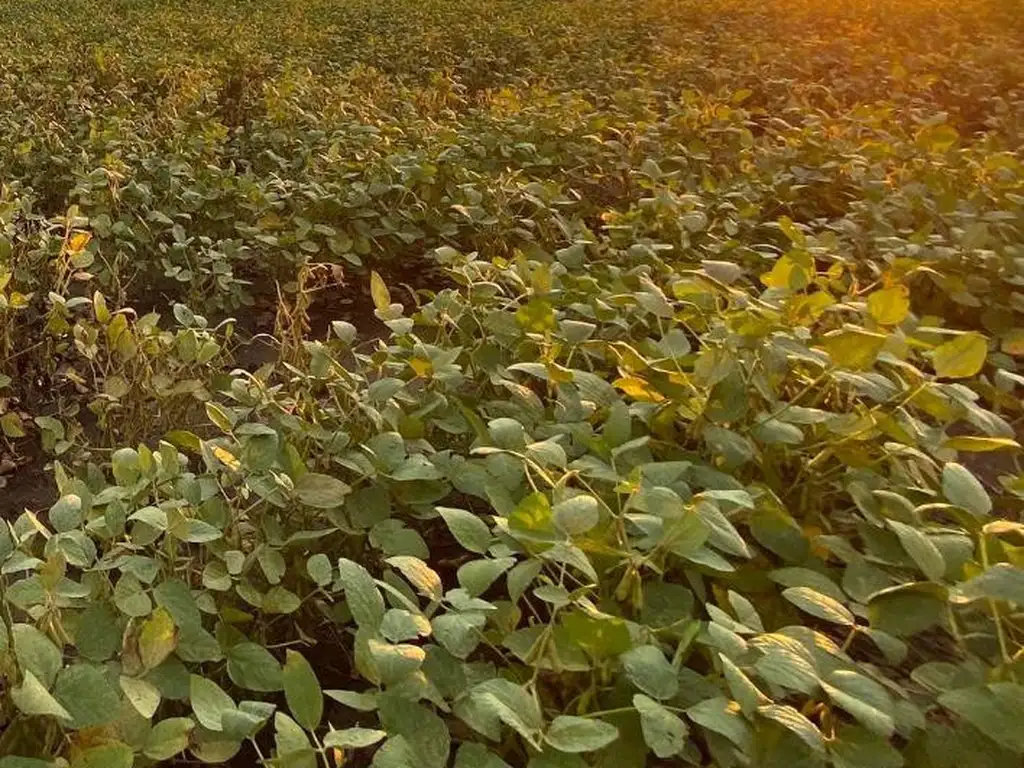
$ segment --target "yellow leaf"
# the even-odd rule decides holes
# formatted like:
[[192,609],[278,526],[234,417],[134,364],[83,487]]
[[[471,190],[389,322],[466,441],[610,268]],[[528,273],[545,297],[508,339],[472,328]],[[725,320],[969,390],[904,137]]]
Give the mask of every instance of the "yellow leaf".
[[761,275],[761,282],[769,288],[786,289],[797,291],[806,288],[809,283],[811,276],[810,271],[788,255],[778,258],[771,272]]
[[575,379],[572,370],[553,362],[549,362],[545,364],[549,382],[558,384],[571,382]]
[[530,300],[528,304],[522,306],[517,310],[515,315],[517,323],[528,332],[542,333],[555,330],[557,324],[555,314],[552,305],[545,299],[535,298]]
[[95,291],[93,298],[94,311],[97,322],[104,324],[108,323],[111,318],[111,314],[106,303],[105,298],[100,291]]
[[614,381],[614,386],[622,391],[629,396],[637,400],[645,402],[659,402],[665,399],[663,395],[652,388],[648,381],[638,377],[624,377]]
[[138,648],[143,665],[145,669],[153,669],[165,660],[176,647],[178,642],[178,630],[166,609],[159,607],[144,621],[139,635]]
[[238,459],[231,452],[220,446],[212,446],[212,453],[218,460],[231,470],[236,471],[240,469],[241,465]]
[[943,444],[943,448],[966,452],[989,452],[1003,450],[1020,450],[1021,446],[1017,441],[1009,438],[964,436],[947,439]]
[[23,428],[23,424],[19,415],[13,411],[9,411],[0,417],[0,428],[5,436],[11,438],[15,438],[24,437],[26,433]]
[[950,125],[943,124],[932,126],[926,126],[919,131],[916,138],[918,146],[935,153],[941,153],[947,151],[955,145],[959,138],[958,132]]
[[212,422],[225,433],[230,433],[232,429],[232,423],[229,415],[222,407],[215,403],[208,401],[205,405],[206,413],[211,422]]
[[385,282],[376,271],[372,271],[370,278],[370,290],[372,299],[375,306],[378,310],[383,310],[388,308],[391,303],[391,299],[389,291]]
[[786,311],[787,319],[793,323],[809,323],[818,320],[828,307],[836,302],[830,293],[826,291],[818,291],[809,295],[797,295],[790,298],[786,304]]
[[903,322],[909,313],[910,305],[908,290],[903,284],[877,291],[870,295],[867,302],[868,313],[878,323],[884,325],[897,325]]
[[836,332],[825,337],[820,344],[830,356],[835,364],[840,367],[856,370],[863,370],[871,367],[888,338],[885,334],[874,333],[862,330],[851,329]]
[[69,239],[67,249],[68,253],[73,254],[79,253],[85,249],[92,237],[90,233],[84,232],[75,232]]
[[427,378],[431,376],[433,372],[432,360],[417,357],[410,359],[408,364],[413,370],[417,377]]
[[789,217],[784,216],[779,218],[777,223],[779,227],[791,242],[797,246],[802,247],[806,244],[806,239],[804,235],[796,226]]
[[966,378],[976,375],[984,365],[988,350],[986,338],[980,334],[972,332],[961,335],[939,346],[933,354],[932,362],[937,376],[947,378]]
[[649,364],[635,349],[625,342],[614,342],[609,345],[609,350],[616,356],[619,368],[629,373],[635,373],[643,371],[649,368]]
[[910,402],[927,413],[945,422],[951,421],[955,416],[955,410],[947,397],[931,388],[937,385],[929,384],[914,395]]

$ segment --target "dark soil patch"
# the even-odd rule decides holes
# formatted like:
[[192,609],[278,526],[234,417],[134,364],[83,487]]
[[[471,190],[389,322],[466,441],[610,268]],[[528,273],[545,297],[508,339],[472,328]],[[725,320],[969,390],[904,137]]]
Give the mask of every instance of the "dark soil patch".
[[57,500],[57,490],[54,480],[46,467],[48,458],[42,451],[35,435],[16,442],[17,453],[5,452],[0,463],[11,471],[0,476],[0,518],[14,520],[26,509],[36,512],[49,508]]

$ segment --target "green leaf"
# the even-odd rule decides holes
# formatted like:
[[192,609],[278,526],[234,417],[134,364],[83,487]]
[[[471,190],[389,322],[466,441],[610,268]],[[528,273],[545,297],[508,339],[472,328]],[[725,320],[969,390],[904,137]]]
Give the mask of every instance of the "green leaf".
[[836,600],[808,587],[793,587],[783,591],[782,596],[802,610],[826,621],[843,626],[852,627],[855,623],[855,619],[852,613],[844,606]]
[[933,581],[941,581],[946,569],[945,560],[936,545],[924,534],[916,528],[896,520],[888,520],[889,525],[897,535],[904,548],[927,578]]
[[449,613],[432,619],[433,632],[438,641],[449,653],[460,659],[466,659],[476,648],[483,638],[482,631],[486,622],[484,614],[470,613],[459,614]]
[[407,556],[397,556],[386,559],[387,563],[401,572],[404,577],[414,586],[421,595],[433,602],[438,602],[442,599],[443,591],[443,585],[438,574],[419,558]]
[[619,656],[626,676],[644,693],[655,699],[662,700],[673,698],[678,689],[678,680],[675,670],[658,647],[650,645],[643,645],[630,650]]
[[58,764],[47,760],[15,756],[8,756],[0,758],[0,768],[56,768]]
[[803,692],[810,695],[816,692],[818,687],[818,676],[813,657],[803,644],[785,635],[775,633],[756,637],[751,643],[764,651],[764,655],[755,662],[754,668],[760,676],[772,684]]
[[325,587],[331,583],[333,576],[331,563],[327,555],[320,553],[316,553],[310,557],[307,563],[307,572],[316,584],[321,587]]
[[418,646],[407,644],[392,644],[373,639],[368,642],[368,650],[381,681],[387,684],[397,683],[415,672],[421,667],[425,658],[425,651]]
[[565,501],[560,502],[553,507],[552,514],[555,525],[562,531],[570,536],[582,535],[594,527],[600,521],[599,501],[593,496],[586,494],[579,494]]
[[235,705],[230,696],[226,693],[212,680],[194,674],[190,675],[189,696],[192,708],[199,723],[206,728],[213,731],[222,731],[222,713],[236,709]]
[[477,516],[463,509],[444,507],[436,507],[436,511],[441,515],[450,531],[461,546],[467,550],[479,554],[486,554],[492,538],[490,530],[486,523]]
[[892,746],[888,740],[859,727],[841,724],[837,730],[836,736],[830,740],[828,746],[835,768],[902,768],[904,761],[899,751]]
[[968,722],[994,741],[1017,755],[1024,755],[1024,729],[1020,729],[1020,716],[1024,709],[1024,686],[1009,682],[1001,682],[978,688],[965,688],[947,692],[937,697],[940,704]]
[[760,715],[778,723],[792,732],[814,751],[820,753],[824,753],[825,749],[824,741],[819,730],[807,717],[791,706],[786,705],[768,704],[759,707],[757,711]]
[[956,338],[939,346],[933,353],[932,362],[937,376],[943,378],[968,378],[974,376],[983,368],[988,352],[988,346],[986,338],[978,333],[971,332],[957,336]]
[[738,707],[723,696],[704,700],[688,708],[685,713],[691,720],[704,728],[724,736],[741,749],[746,751],[750,746],[753,736],[753,731],[741,715]]
[[10,627],[16,659],[22,670],[31,672],[44,687],[50,688],[63,664],[62,652],[46,635],[31,625],[18,623]]
[[295,720],[306,729],[312,731],[319,726],[323,713],[323,697],[320,684],[314,671],[303,655],[295,651],[287,650],[282,679],[287,704]]
[[143,751],[146,757],[157,761],[168,760],[179,754],[188,746],[189,735],[196,724],[189,718],[180,717],[166,719],[156,724],[148,734]]
[[333,509],[343,505],[346,497],[351,491],[350,487],[336,478],[326,475],[314,473],[306,473],[295,482],[295,493],[300,502],[308,506],[321,509]]
[[998,563],[962,585],[961,593],[965,598],[972,600],[985,597],[1024,605],[1024,570],[1008,563]]
[[991,499],[983,486],[967,468],[957,463],[951,462],[944,465],[942,473],[942,488],[943,494],[949,502],[966,510],[979,517],[984,517],[991,513],[993,505]]
[[386,612],[379,628],[380,633],[387,639],[393,642],[401,642],[431,635],[431,625],[425,616],[402,609],[390,609]]
[[678,716],[666,709],[659,703],[643,694],[634,694],[632,701],[640,716],[642,732],[645,742],[658,758],[665,759],[678,754],[683,750],[688,732],[687,726]]
[[719,657],[722,664],[724,674],[729,690],[745,715],[752,716],[759,706],[770,703],[770,701],[738,666],[723,653],[719,653]]
[[769,578],[779,584],[786,587],[806,587],[841,603],[847,599],[842,589],[827,576],[817,571],[806,568],[794,567],[774,570],[769,573]]
[[271,653],[261,645],[249,642],[243,642],[232,646],[226,653],[228,677],[237,685],[250,691],[271,692],[281,690],[283,686],[281,666]]
[[49,510],[49,520],[54,529],[58,532],[65,532],[75,529],[81,524],[82,516],[82,501],[80,497],[74,494],[69,494],[61,497]]
[[262,608],[266,613],[275,614],[288,614],[293,613],[301,607],[301,599],[292,591],[280,586],[275,586],[268,590],[262,600]]
[[331,730],[325,735],[323,742],[325,746],[346,749],[357,749],[371,746],[386,738],[388,734],[383,731],[358,727],[341,730]]
[[749,521],[750,531],[754,539],[760,544],[788,562],[804,562],[810,550],[810,543],[803,531],[792,516],[778,503],[773,501],[762,504],[751,513]]
[[717,505],[704,500],[695,507],[701,519],[711,530],[707,542],[722,551],[739,557],[750,558],[752,555],[746,543],[733,524],[719,509]]
[[21,685],[10,690],[10,699],[20,711],[27,715],[34,715],[51,716],[69,722],[73,719],[71,714],[48,692],[46,688],[34,675],[31,671],[26,669],[23,673]]
[[61,670],[54,685],[54,696],[70,714],[77,729],[106,725],[118,717],[122,700],[120,694],[112,685],[109,677],[102,668],[90,664],[78,663]]
[[155,686],[145,680],[122,675],[119,682],[122,692],[139,714],[148,719],[154,715],[161,701],[161,693]]
[[325,690],[324,693],[330,698],[340,703],[349,708],[365,712],[377,710],[377,699],[375,694],[371,693],[360,693],[352,691],[351,690]]
[[878,736],[890,737],[895,729],[894,711],[890,697],[882,686],[869,678],[852,671],[838,670],[829,675],[827,682],[822,682],[822,687],[833,702],[851,714],[863,725]]
[[579,753],[599,750],[614,741],[619,735],[618,729],[614,726],[597,719],[562,715],[555,718],[545,734],[545,739],[550,745],[563,752],[570,753]]
[[482,594],[504,573],[515,565],[515,559],[510,557],[477,560],[461,565],[456,574],[459,583],[473,598]]
[[176,625],[181,629],[183,634],[188,629],[201,627],[202,618],[188,585],[180,579],[168,579],[158,584],[154,589],[153,594],[157,604],[167,610],[173,618]]
[[512,768],[508,764],[482,744],[473,742],[464,742],[459,748],[456,756],[454,768]]
[[582,612],[575,611],[563,615],[562,625],[573,644],[598,658],[607,658],[624,653],[630,648],[631,642],[629,629],[625,621],[619,618],[610,616],[604,617],[591,616]]
[[120,617],[107,601],[94,601],[84,611],[75,630],[75,646],[81,655],[93,661],[105,661],[121,648],[123,628],[120,624]]
[[405,739],[417,760],[414,768],[445,768],[448,763],[451,746],[451,736],[445,722],[432,710],[394,694],[385,694],[380,697],[379,715],[382,727],[390,734],[397,734]]
[[274,723],[275,727],[275,742],[278,758],[286,756],[291,758],[282,764],[288,768],[316,768],[315,753],[305,731],[293,720],[282,712],[278,711],[275,715]]
[[905,637],[921,632],[945,621],[947,593],[944,587],[930,582],[917,582],[888,588],[875,593],[869,598],[868,611],[872,627],[881,630],[897,637]]
[[361,628],[376,629],[380,624],[385,612],[384,601],[373,579],[363,566],[344,558],[339,560],[339,581],[345,592],[346,601],[354,619]]
[[528,691],[512,682],[501,678],[493,678],[477,685],[473,690],[473,697],[484,712],[516,730],[529,743],[539,750],[541,743],[541,736],[544,723],[541,711],[535,698]]

